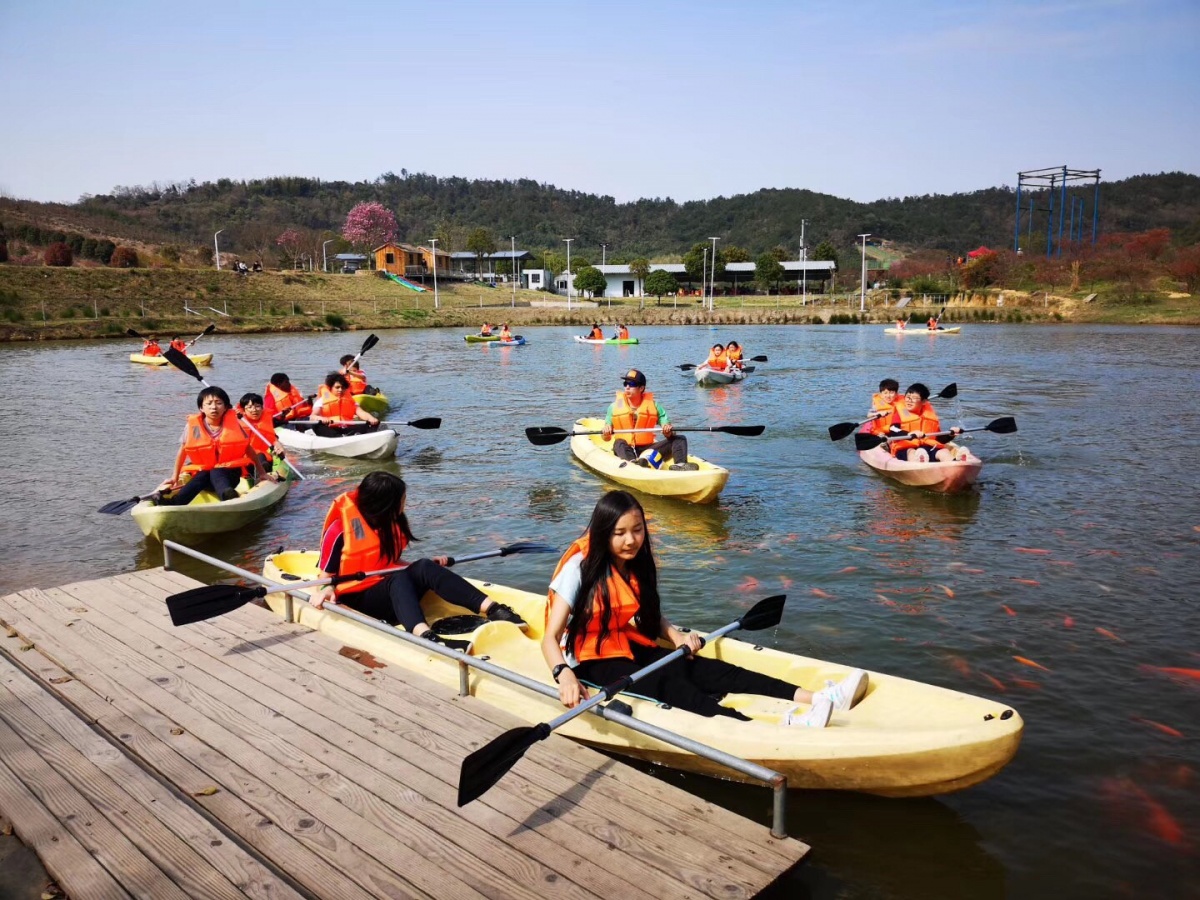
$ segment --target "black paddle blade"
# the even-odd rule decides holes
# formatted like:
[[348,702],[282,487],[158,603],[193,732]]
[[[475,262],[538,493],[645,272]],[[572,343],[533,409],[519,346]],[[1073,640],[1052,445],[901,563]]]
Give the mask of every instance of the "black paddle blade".
[[711,431],[725,433],[740,436],[758,436],[764,433],[765,429],[765,425],[740,426],[731,425],[729,426],[717,426],[712,428]]
[[986,430],[998,434],[1007,434],[1017,432],[1017,424],[1014,417],[1002,417],[992,421],[986,426]]
[[175,367],[199,381],[204,381],[197,368],[193,362],[183,353],[172,347],[168,347],[162,354]]
[[561,428],[552,426],[542,426],[525,428],[525,433],[528,440],[536,446],[547,446],[559,443],[571,436],[571,432]]
[[758,362],[769,362],[767,355],[760,355],[751,358],[751,361]]
[[375,334],[371,334],[364,342],[360,351],[359,356],[363,355],[378,343],[379,339]]
[[683,371],[688,371],[692,370],[696,368],[696,364],[681,364],[676,366]]
[[98,512],[111,515],[121,515],[130,510],[140,502],[144,498],[138,497],[134,497],[127,500],[115,501],[110,502],[99,508]]
[[540,553],[557,552],[555,546],[540,542],[517,542],[500,548],[500,556],[504,557],[508,555],[528,553]]
[[265,596],[268,591],[262,586],[251,588],[235,585],[211,585],[193,589],[169,596],[166,601],[173,625],[179,626],[206,620],[232,611],[256,598]]
[[857,451],[867,451],[887,442],[887,438],[883,436],[861,433],[855,434],[855,447]]
[[142,335],[133,329],[131,328],[127,328],[125,333],[129,336],[135,338],[144,339]]
[[436,429],[440,428],[442,422],[442,418],[433,417],[415,420],[406,423],[408,426],[420,429]]
[[851,434],[859,427],[859,423],[853,423],[846,422],[833,425],[829,427],[828,431],[831,441],[838,441],[843,439]]
[[544,722],[534,726],[528,726],[512,729],[467,756],[461,765],[457,804],[461,807],[480,797],[499,781],[519,760],[528,749],[551,733],[549,726]]
[[774,595],[760,601],[738,620],[742,629],[751,631],[774,627],[781,621],[786,595]]
[[213,333],[216,329],[215,323],[210,323],[207,328],[203,331],[202,335],[208,335]]
[[957,383],[950,383],[935,396],[940,399],[952,399],[958,395]]

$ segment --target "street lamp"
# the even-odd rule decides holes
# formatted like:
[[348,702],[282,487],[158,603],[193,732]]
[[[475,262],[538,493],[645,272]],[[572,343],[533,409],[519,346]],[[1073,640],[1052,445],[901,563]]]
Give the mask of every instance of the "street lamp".
[[866,239],[871,236],[869,233],[858,235],[862,242],[862,264],[861,277],[862,281],[861,288],[860,313],[865,311],[866,272],[866,264],[865,249]]
[[806,305],[806,276],[807,272],[806,261],[805,226],[807,221],[802,219],[801,250],[802,293],[802,306]]
[[515,236],[510,236],[511,244],[511,257],[510,262],[511,274],[513,278],[512,301],[511,306],[515,308],[517,278],[516,267],[515,244]]
[[567,246],[567,308],[569,312],[571,308],[571,299],[572,283],[570,263],[570,244],[575,239],[563,239]]
[[323,272],[328,273],[326,249],[327,244],[333,242],[334,238],[323,242],[322,246],[323,268]]
[[602,243],[602,265],[606,265],[606,255],[607,245],[606,243]]
[[224,229],[220,229],[214,235],[214,250],[216,262],[216,269],[220,270],[221,266],[220,261],[219,250],[218,235],[223,232]]
[[439,303],[437,277],[437,267],[436,244],[438,239],[430,239],[432,249],[431,253],[433,266],[434,284],[434,304],[435,310],[439,308]]
[[713,244],[713,249],[711,261],[710,295],[709,310],[711,313],[714,309],[715,299],[715,267],[717,259],[717,250],[716,245],[719,237],[709,237]]

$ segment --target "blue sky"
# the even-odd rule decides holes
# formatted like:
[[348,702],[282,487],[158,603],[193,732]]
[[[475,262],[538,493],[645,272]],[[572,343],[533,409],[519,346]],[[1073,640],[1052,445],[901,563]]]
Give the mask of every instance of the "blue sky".
[[1200,4],[1193,0],[1038,2],[653,2],[360,2],[206,2],[0,3],[0,82],[6,109],[0,135],[0,195],[65,203],[124,184],[290,175],[355,181],[402,169],[469,178],[526,178],[627,201],[643,197],[702,199],[772,188],[804,188],[860,201],[1016,184],[1017,171],[1054,166],[1101,170],[1104,181],[1169,170],[1200,174],[1200,51]]

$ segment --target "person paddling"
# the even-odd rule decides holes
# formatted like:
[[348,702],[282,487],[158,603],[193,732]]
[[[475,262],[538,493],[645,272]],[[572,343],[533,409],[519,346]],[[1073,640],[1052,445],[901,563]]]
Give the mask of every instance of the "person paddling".
[[703,366],[714,371],[726,371],[728,367],[728,360],[726,355],[724,346],[717,342],[711,349],[708,357]]
[[730,368],[741,370],[744,366],[743,361],[743,352],[739,344],[735,341],[729,341],[725,348],[725,357]]
[[619,340],[630,340],[630,335],[629,330],[626,325],[618,323],[616,337]]
[[[239,402],[237,409],[258,433],[250,430],[250,450],[259,465],[266,470],[286,477],[286,465],[282,461],[285,455],[285,447],[278,441],[271,417],[264,415],[264,401],[261,395],[252,392],[244,394]],[[284,472],[276,471],[278,466],[283,466]]]
[[500,332],[499,337],[501,342],[508,342],[513,340],[513,336],[507,323],[502,323],[500,327]]
[[871,403],[871,410],[867,417],[869,421],[867,429],[868,433],[879,435],[885,434],[890,426],[891,421],[902,401],[898,398],[899,384],[896,379],[884,378],[879,384],[879,391],[872,396]]
[[286,421],[294,419],[306,419],[312,412],[312,405],[290,381],[289,375],[279,372],[272,375],[263,392],[264,402],[264,413],[277,425],[281,425]]
[[[914,383],[906,389],[902,403],[898,404],[890,421],[888,432],[894,435],[908,435],[902,439],[890,441],[889,448],[892,455],[898,459],[916,462],[928,462],[931,454],[933,460],[941,462],[952,461],[955,457],[954,449],[930,436],[942,432],[939,416],[928,401],[931,392],[923,383]],[[962,428],[956,427],[949,430],[955,435],[962,433]]]
[[346,354],[339,359],[339,372],[345,376],[349,385],[350,395],[360,395],[366,393],[373,393],[373,389],[369,387],[367,377],[353,354]]
[[337,496],[326,514],[320,548],[319,575],[367,572],[402,565],[401,571],[323,587],[308,600],[318,610],[331,600],[394,625],[399,624],[415,636],[456,649],[467,650],[469,643],[441,638],[430,629],[421,607],[421,598],[430,591],[448,602],[494,621],[508,621],[523,627],[527,623],[509,606],[496,602],[447,567],[449,556],[436,556],[405,564],[401,555],[414,539],[405,511],[407,486],[401,478],[389,472],[377,471],[367,474],[357,488]]
[[651,457],[661,462],[668,458],[673,460],[669,470],[698,470],[699,466],[688,461],[687,438],[675,434],[667,414],[650,393],[645,390],[647,384],[645,375],[639,370],[631,369],[622,377],[623,390],[617,393],[615,400],[608,408],[602,434],[605,441],[613,438],[614,430],[651,429],[661,425],[663,438],[659,441],[651,431],[618,436],[613,445],[613,453],[618,457],[644,467],[652,466]]
[[162,356],[162,350],[156,338],[150,337],[144,341],[143,347],[141,352],[143,356],[154,357]]
[[605,340],[604,335],[602,330],[598,323],[593,323],[589,337],[592,340]]
[[479,333],[480,337],[481,336],[487,337],[492,335],[492,326],[486,322],[482,324]]
[[940,313],[938,316],[930,317],[927,323],[927,327],[929,331],[936,331],[940,329],[939,323],[940,321]]
[[170,348],[174,349],[177,351],[186,355],[190,345],[177,336],[173,336],[169,344]]
[[851,709],[866,693],[869,675],[855,668],[840,683],[829,682],[815,693],[777,678],[716,659],[696,656],[703,645],[698,634],[676,628],[661,610],[656,565],[642,507],[631,494],[619,490],[606,493],[596,505],[584,535],[572,543],[560,561],[550,584],[542,651],[564,706],[572,709],[589,696],[584,681],[610,685],[668,655],[670,651],[657,644],[661,638],[677,649],[686,647],[690,654],[638,681],[638,693],[704,717],[723,716],[750,722],[746,715],[719,703],[729,693],[757,694],[797,704],[781,716],[780,724],[824,728],[835,710]]
[[358,433],[343,427],[331,427],[338,423],[349,423],[358,420],[365,422],[372,428],[379,424],[379,420],[358,405],[351,395],[347,378],[339,372],[331,372],[319,388],[311,417],[319,423],[314,426],[314,431],[317,435],[330,437]]

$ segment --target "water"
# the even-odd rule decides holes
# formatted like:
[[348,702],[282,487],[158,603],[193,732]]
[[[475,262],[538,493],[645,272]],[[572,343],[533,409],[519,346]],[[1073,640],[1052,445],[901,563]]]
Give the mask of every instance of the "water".
[[[569,426],[580,414],[602,414],[627,368],[638,367],[677,425],[766,424],[762,438],[690,434],[693,452],[732,468],[733,475],[718,505],[705,508],[646,498],[669,615],[702,628],[720,627],[768,593],[789,593],[784,622],[767,640],[776,646],[966,691],[1003,697],[1026,718],[1025,740],[1014,762],[990,782],[958,794],[914,801],[806,791],[792,796],[790,831],[816,848],[812,861],[785,886],[789,896],[867,898],[1196,895],[1200,682],[1162,668],[1200,669],[1200,505],[1188,455],[1200,425],[1200,331],[1171,328],[970,326],[956,337],[886,337],[880,327],[645,328],[642,346],[575,346],[567,328],[525,328],[528,347],[465,346],[459,330],[380,331],[381,342],[362,360],[371,380],[392,396],[392,419],[443,416],[440,432],[404,428],[396,459],[383,464],[303,459],[310,482],[296,486],[276,515],[239,533],[206,541],[202,550],[256,570],[270,550],[314,546],[328,503],[377,465],[405,476],[420,552],[459,555],[528,538],[564,545],[579,534],[605,483],[571,461],[566,444],[535,450],[522,436],[527,425]],[[4,565],[0,590],[52,585],[162,564],[161,547],[142,538],[131,520],[95,513],[104,502],[148,492],[170,471],[183,419],[194,407],[197,383],[176,371],[128,364],[133,342],[0,345],[0,374],[10,389],[0,402]],[[1018,435],[974,434],[971,447],[987,462],[975,492],[950,498],[900,488],[873,475],[857,460],[850,441],[830,443],[828,425],[861,419],[880,377],[960,387],[958,399],[936,403],[944,423],[978,426],[1004,414],[1018,418]],[[206,337],[217,364],[203,374],[237,398],[283,369],[301,386],[315,385],[341,354],[358,350],[365,334]],[[743,384],[705,391],[673,366],[703,360],[711,343],[732,338],[771,359]],[[766,823],[771,805],[766,791],[661,771],[662,777]],[[473,564],[467,573],[543,591],[554,560],[529,556]],[[218,575],[198,564],[184,570],[211,582]]]

